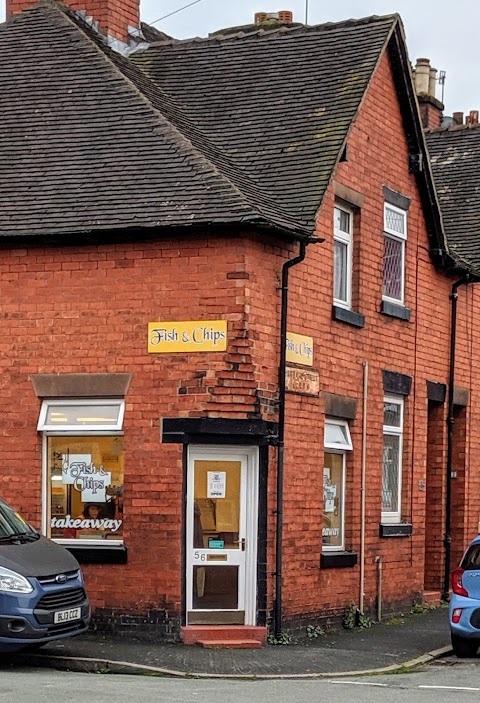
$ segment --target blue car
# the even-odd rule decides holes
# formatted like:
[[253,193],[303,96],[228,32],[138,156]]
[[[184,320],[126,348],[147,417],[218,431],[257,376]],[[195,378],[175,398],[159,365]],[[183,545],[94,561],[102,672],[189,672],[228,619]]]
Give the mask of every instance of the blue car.
[[84,585],[83,578],[78,562],[66,549],[39,534],[0,498],[0,652],[12,652],[24,649],[34,649],[48,642],[81,634],[87,630],[90,618],[90,608]]
[[459,567],[455,569],[452,575],[452,594],[449,606],[449,616],[452,646],[455,656],[464,658],[475,656],[480,645],[480,534],[471,543],[467,549],[460,563]]

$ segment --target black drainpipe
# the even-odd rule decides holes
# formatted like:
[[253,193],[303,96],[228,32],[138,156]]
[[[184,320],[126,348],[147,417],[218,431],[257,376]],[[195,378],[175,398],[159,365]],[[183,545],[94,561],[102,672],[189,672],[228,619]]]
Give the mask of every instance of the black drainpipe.
[[314,237],[310,237],[309,239],[301,242],[298,256],[284,263],[282,270],[282,281],[280,347],[279,382],[279,409],[278,432],[276,492],[276,510],[275,585],[274,620],[274,635],[279,640],[282,630],[282,582],[283,572],[282,555],[283,533],[283,491],[284,457],[285,413],[286,385],[286,354],[289,269],[305,259],[307,244],[321,242],[325,240]]
[[451,556],[451,503],[452,481],[453,438],[454,416],[454,393],[455,371],[456,335],[458,291],[459,287],[470,282],[470,275],[467,274],[452,285],[452,291],[450,296],[451,304],[450,360],[449,365],[448,400],[447,435],[446,489],[445,518],[445,535],[444,539],[445,563],[442,601],[449,602],[450,580]]

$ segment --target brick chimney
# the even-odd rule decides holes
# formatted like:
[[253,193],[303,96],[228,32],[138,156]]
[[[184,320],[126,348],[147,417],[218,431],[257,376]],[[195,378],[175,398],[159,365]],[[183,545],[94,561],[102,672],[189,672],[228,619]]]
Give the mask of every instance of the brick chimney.
[[266,24],[272,26],[286,24],[293,24],[293,12],[285,10],[280,10],[282,11],[266,13],[268,12],[256,12],[254,17],[254,21],[255,25],[262,25]]
[[470,126],[479,124],[479,110],[471,110],[469,114],[465,116],[463,112],[453,112],[453,116],[444,116],[442,124],[443,127],[462,126]]
[[466,124],[473,125],[478,125],[479,123],[479,111],[477,110],[471,110],[469,114],[466,118]]
[[[138,29],[140,25],[140,0],[63,0],[64,4],[74,11],[83,12],[83,16],[92,17],[93,21],[98,23],[99,29],[106,36],[129,44],[129,28]],[[6,0],[6,13],[7,19],[37,4],[37,0]]]
[[424,128],[436,128],[441,126],[442,122],[444,106],[442,102],[436,98],[436,92],[437,70],[430,65],[430,60],[425,58],[418,58],[414,71],[414,76],[415,88],[419,104],[422,123]]

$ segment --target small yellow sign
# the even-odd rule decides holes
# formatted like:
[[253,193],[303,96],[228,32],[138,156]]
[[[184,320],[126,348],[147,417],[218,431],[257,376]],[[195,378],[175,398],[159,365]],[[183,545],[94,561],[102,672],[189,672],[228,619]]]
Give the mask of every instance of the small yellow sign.
[[153,322],[148,324],[148,353],[201,352],[218,352],[225,351],[227,347],[227,321],[223,320],[208,321],[163,322]]
[[314,343],[312,337],[300,335],[289,332],[287,332],[286,355],[286,361],[290,363],[294,363],[309,366],[313,366],[314,354]]

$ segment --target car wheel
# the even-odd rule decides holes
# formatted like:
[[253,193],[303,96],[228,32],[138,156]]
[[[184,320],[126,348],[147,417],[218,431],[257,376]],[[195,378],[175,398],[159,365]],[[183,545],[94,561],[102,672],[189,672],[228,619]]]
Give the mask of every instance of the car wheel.
[[460,658],[470,658],[475,657],[480,643],[478,640],[472,639],[463,638],[456,635],[452,635],[451,639],[453,651],[456,656]]

